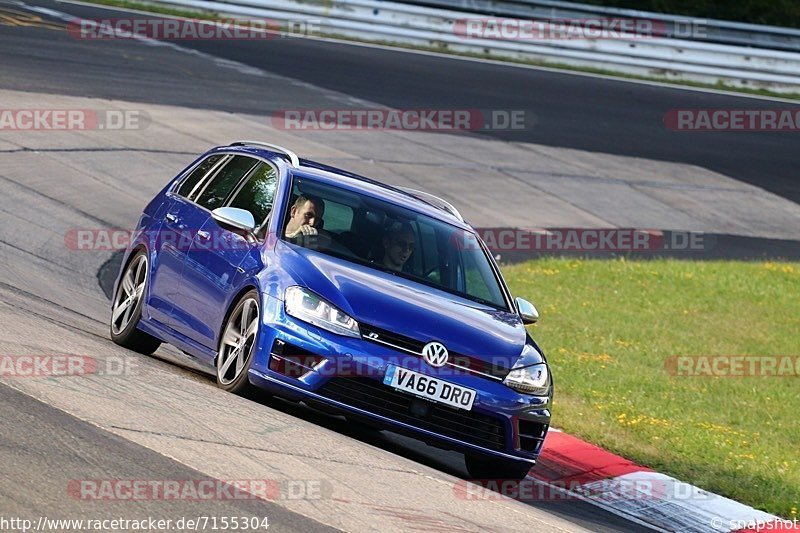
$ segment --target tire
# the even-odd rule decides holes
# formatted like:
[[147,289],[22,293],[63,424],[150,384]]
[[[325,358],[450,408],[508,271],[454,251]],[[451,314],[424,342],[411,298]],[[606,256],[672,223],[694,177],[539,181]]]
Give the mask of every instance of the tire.
[[495,460],[478,457],[470,455],[465,455],[465,464],[470,475],[473,479],[486,480],[486,479],[521,480],[525,478],[533,466],[532,464],[520,461],[502,460]]
[[254,387],[249,382],[248,373],[257,344],[260,322],[259,293],[255,290],[251,290],[240,299],[230,313],[223,328],[216,360],[217,376],[217,384],[219,388],[240,395],[253,391]]
[[112,310],[110,322],[110,334],[112,341],[121,346],[146,355],[152,354],[161,344],[160,340],[138,329],[137,326],[141,318],[144,296],[149,278],[149,261],[146,252],[142,250],[137,253],[130,259],[123,272],[112,303]]

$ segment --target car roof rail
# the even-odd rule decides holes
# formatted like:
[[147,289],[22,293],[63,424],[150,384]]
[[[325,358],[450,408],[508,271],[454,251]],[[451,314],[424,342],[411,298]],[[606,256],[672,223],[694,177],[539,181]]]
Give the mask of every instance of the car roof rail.
[[432,194],[414,189],[405,187],[397,187],[401,190],[439,209],[447,212],[456,217],[460,222],[465,222],[465,220],[456,208],[450,203]]
[[268,148],[270,150],[279,153],[288,157],[289,161],[293,167],[300,167],[300,160],[296,153],[290,150],[275,144],[268,143],[257,141],[244,140],[233,142],[230,146],[254,145]]

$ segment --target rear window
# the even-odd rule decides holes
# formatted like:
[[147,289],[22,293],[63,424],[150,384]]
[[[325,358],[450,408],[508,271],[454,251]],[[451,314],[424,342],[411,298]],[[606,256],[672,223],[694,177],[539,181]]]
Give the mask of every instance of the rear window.
[[178,194],[186,198],[188,198],[197,185],[206,175],[224,156],[224,154],[217,155],[212,155],[201,162],[182,182],[178,190]]

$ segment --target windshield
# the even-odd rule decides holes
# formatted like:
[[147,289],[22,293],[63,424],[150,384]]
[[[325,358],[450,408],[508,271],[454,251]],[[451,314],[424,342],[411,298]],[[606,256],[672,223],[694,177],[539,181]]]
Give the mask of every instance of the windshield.
[[422,283],[491,307],[508,310],[508,305],[501,284],[487,256],[474,234],[420,213],[356,192],[325,184],[311,179],[294,177],[291,194],[283,220],[281,235],[284,240],[329,255],[341,258]]

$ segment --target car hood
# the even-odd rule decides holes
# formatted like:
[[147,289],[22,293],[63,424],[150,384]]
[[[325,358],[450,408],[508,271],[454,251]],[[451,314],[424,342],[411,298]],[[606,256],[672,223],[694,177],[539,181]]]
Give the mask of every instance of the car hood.
[[500,359],[506,367],[511,367],[522,351],[527,338],[526,331],[519,316],[515,313],[495,309],[401,277],[307,249],[281,242],[277,245],[282,256],[290,255],[292,268],[298,281],[350,315],[361,324],[375,327],[425,343],[434,340],[441,342],[452,352],[477,358],[487,362]]

